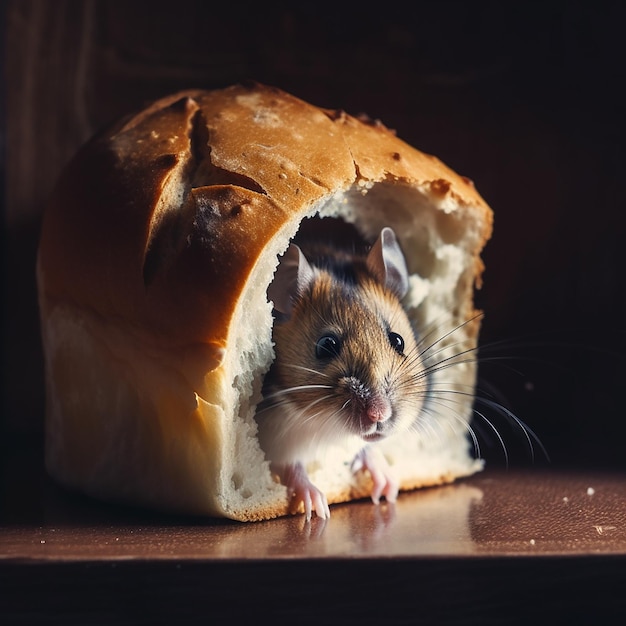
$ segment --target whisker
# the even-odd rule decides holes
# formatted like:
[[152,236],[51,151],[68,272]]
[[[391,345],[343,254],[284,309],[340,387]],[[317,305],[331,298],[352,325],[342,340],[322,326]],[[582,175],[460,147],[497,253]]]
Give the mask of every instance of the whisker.
[[[502,415],[506,416],[510,420],[517,425],[519,429],[526,439],[533,464],[535,461],[535,451],[533,442],[538,445],[547,461],[550,462],[550,458],[548,453],[537,434],[524,422],[510,410],[500,403],[480,395],[457,389],[438,389],[434,393],[438,394],[437,398],[442,399],[441,394],[469,397],[473,398],[475,404],[482,404]],[[490,427],[494,431],[505,451],[503,439],[493,423],[481,412],[474,405],[473,412],[482,418]],[[505,454],[507,462],[508,467],[508,454]]]
[[504,406],[487,398],[477,397],[477,401],[482,403],[499,412],[503,413],[517,424],[525,436],[530,450],[533,462],[535,459],[535,455],[533,441],[538,445],[547,461],[550,462],[550,458],[548,453],[541,441],[534,431],[515,414]]
[[[432,409],[433,404],[438,404],[446,409],[446,414],[452,416],[456,422],[458,422],[470,436],[472,440],[475,454],[477,458],[481,458],[481,454],[479,442],[476,434],[469,422],[450,406],[450,400],[446,398],[444,399],[437,399],[429,406],[425,408],[424,412],[439,422],[443,416],[438,412],[434,412]],[[454,426],[448,422],[448,423],[454,430]]]
[[433,329],[424,336],[421,337],[417,344],[420,346],[422,356],[432,349],[436,345],[440,344],[449,337],[477,319],[483,317],[484,313],[477,313],[477,314],[469,318],[463,322],[455,326],[448,331],[441,335],[434,341],[424,348],[421,348],[425,339],[432,335],[437,329]]
[[321,413],[318,412],[309,417],[308,414],[309,410],[317,404],[319,403],[333,398],[333,394],[328,394],[327,396],[322,396],[311,402],[302,409],[301,408],[301,412],[307,414],[307,420],[316,418],[315,417]]
[[264,405],[263,401],[257,408],[256,413],[257,418],[262,414],[270,410],[275,409],[282,406],[292,406],[292,403],[288,399],[284,399],[277,402],[270,404]]
[[[423,435],[427,435],[435,438],[441,441],[441,434],[435,427],[431,420],[421,419],[416,419],[411,426],[418,434]],[[430,417],[437,418],[437,415],[427,410],[428,411],[423,411],[422,415],[426,414]]]
[[317,376],[330,379],[331,377],[327,374],[318,370],[300,365],[296,364],[288,364],[288,367],[311,373]]
[[295,386],[283,389],[276,390],[271,393],[263,397],[265,401],[269,400],[286,395],[303,391],[325,389],[332,389],[332,385],[311,384],[309,385],[305,385]]
[[[491,420],[490,420],[481,412],[476,409],[473,409],[473,413],[481,418],[491,429],[497,438],[502,448],[504,456],[505,461],[505,465],[508,469],[509,465],[509,455],[504,441],[498,430]],[[533,455],[533,461],[534,459],[534,453]]]

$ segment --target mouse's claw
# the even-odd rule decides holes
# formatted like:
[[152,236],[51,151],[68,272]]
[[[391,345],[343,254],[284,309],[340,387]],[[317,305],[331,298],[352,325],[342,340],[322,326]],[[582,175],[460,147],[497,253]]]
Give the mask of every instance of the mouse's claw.
[[299,461],[295,463],[285,466],[279,473],[283,482],[287,488],[290,499],[290,511],[295,512],[299,510],[301,505],[303,505],[307,522],[311,520],[313,512],[320,518],[327,519],[330,517],[330,511],[326,495],[311,482],[305,469]]
[[371,477],[373,484],[371,495],[371,500],[378,505],[382,496],[389,502],[395,502],[399,492],[399,484],[391,467],[384,456],[379,451],[367,446],[366,446],[356,455],[352,465],[352,471],[367,470]]

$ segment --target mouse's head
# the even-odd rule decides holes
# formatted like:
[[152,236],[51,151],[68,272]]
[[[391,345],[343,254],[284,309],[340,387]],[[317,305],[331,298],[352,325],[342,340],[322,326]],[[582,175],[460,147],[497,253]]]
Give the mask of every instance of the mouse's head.
[[366,442],[375,441],[409,426],[419,416],[427,389],[425,373],[412,326],[400,302],[408,287],[408,274],[403,256],[392,229],[385,228],[367,255],[355,259],[349,272],[310,264],[300,248],[292,244],[284,255],[269,293],[282,320],[274,328],[276,357],[272,372],[273,392],[276,401],[286,403],[285,424],[306,432],[319,441],[328,441],[346,434],[357,435]]

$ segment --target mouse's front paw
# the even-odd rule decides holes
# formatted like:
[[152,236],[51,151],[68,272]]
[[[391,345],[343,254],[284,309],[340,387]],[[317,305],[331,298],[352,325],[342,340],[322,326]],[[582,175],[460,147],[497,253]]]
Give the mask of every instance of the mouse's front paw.
[[304,467],[299,461],[295,463],[285,466],[279,470],[282,482],[287,488],[290,499],[290,512],[297,512],[300,508],[303,504],[307,522],[310,520],[314,511],[318,517],[325,519],[330,518],[330,511],[326,495],[311,482]]
[[373,484],[371,496],[373,502],[377,505],[383,495],[388,502],[395,502],[399,491],[399,483],[391,467],[382,453],[368,446],[366,446],[358,452],[352,464],[352,471],[367,470],[371,477]]

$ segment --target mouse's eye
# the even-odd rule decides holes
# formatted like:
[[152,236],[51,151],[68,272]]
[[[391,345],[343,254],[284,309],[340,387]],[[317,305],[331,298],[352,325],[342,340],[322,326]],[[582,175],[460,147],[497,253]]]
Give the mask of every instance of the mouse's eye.
[[389,332],[388,335],[389,342],[393,349],[401,355],[404,356],[404,348],[405,346],[403,337],[397,333],[393,332]]
[[319,338],[315,347],[315,354],[318,359],[330,359],[339,355],[341,345],[341,341],[335,334],[327,334]]

